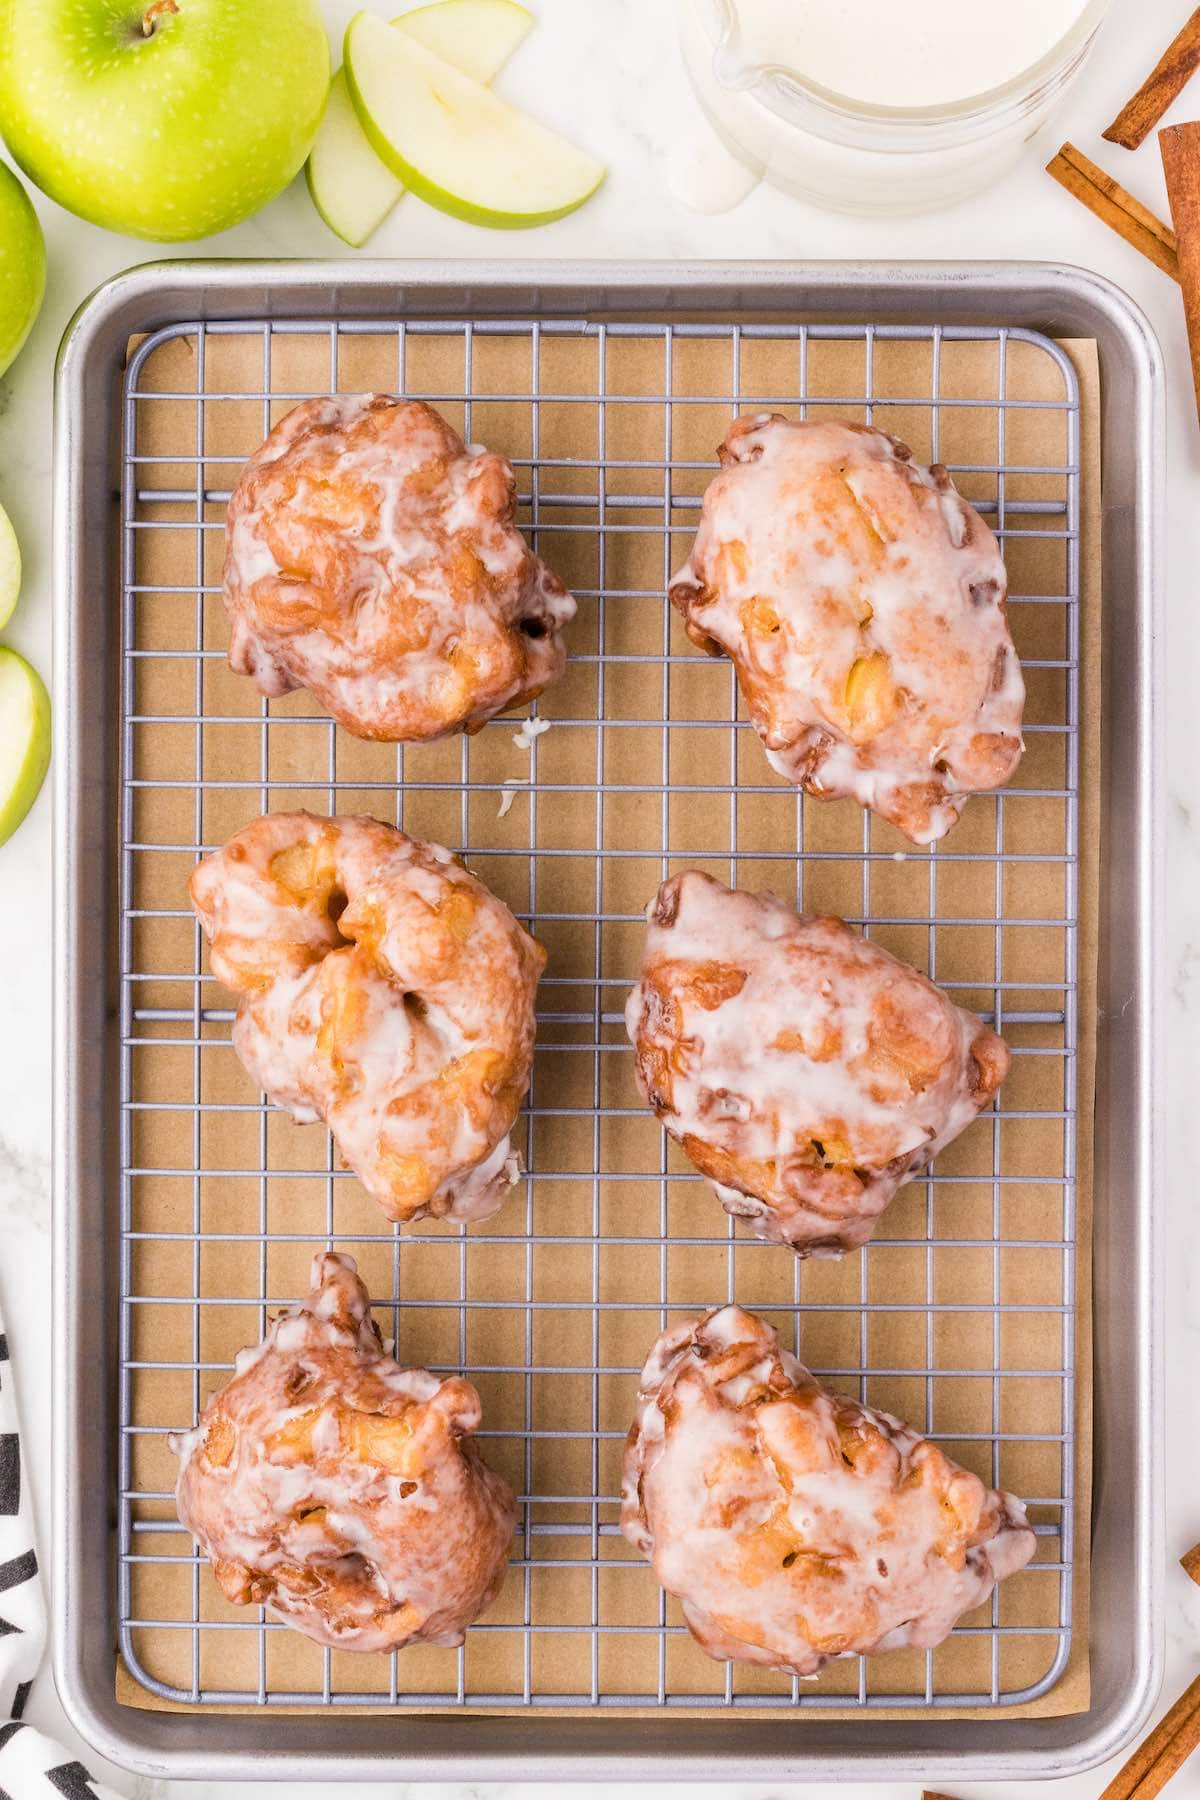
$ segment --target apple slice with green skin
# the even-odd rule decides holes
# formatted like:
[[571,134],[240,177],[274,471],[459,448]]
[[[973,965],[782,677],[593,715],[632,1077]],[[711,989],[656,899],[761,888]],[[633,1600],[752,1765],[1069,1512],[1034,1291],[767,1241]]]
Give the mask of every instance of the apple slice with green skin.
[[22,568],[20,549],[14,528],[4,509],[0,505],[0,629],[7,625],[15,609],[20,592]]
[[363,133],[347,89],[344,72],[339,70],[333,79],[321,126],[306,166],[306,179],[311,199],[323,222],[342,240],[353,247],[361,247],[385,220],[405,190],[403,184],[377,156]]
[[16,651],[0,647],[0,845],[8,840],[28,813],[41,787],[49,763],[51,739],[50,699],[39,675]]
[[[354,247],[361,247],[388,215],[404,191],[404,183],[379,159],[363,132],[347,89],[344,70],[334,76],[322,124],[306,167],[307,186],[319,215],[335,234]],[[509,59],[535,22],[532,14],[513,0],[439,0],[392,20],[394,29],[407,33],[455,67],[487,85]]]
[[601,163],[506,102],[405,33],[397,32],[375,15],[363,11],[351,21],[345,37],[344,62],[348,88],[365,133],[377,153],[413,193],[435,207],[477,224],[517,229],[550,222],[576,209],[597,189],[607,172]]
[[0,376],[4,373],[21,348],[39,312],[44,295],[46,271],[45,244],[39,219],[20,181],[5,163],[0,162]]
[[474,80],[488,85],[505,65],[536,22],[533,14],[515,0],[437,0],[392,19],[393,26]]

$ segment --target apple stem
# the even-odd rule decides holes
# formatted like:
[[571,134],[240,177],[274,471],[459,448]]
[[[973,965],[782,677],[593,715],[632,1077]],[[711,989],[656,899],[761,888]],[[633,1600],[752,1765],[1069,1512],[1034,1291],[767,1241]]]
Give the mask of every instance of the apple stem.
[[142,35],[147,38],[153,35],[160,17],[167,14],[176,15],[180,10],[177,0],[153,0],[142,16]]

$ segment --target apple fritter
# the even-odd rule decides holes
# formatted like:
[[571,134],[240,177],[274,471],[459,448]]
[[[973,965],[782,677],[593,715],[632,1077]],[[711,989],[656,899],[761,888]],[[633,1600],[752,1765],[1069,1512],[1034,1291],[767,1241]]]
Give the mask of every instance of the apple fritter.
[[954,824],[969,794],[1007,782],[1019,762],[1025,689],[1006,618],[1007,578],[995,536],[938,464],[923,469],[906,446],[874,428],[842,423],[798,422],[764,414],[736,419],[718,453],[723,468],[708,485],[694,549],[669,590],[694,642],[710,654],[728,654],[772,768],[815,796],[852,796],[920,845],[939,839]]
[[337,721],[359,737],[391,741],[429,740],[462,729],[473,731],[499,712],[533,699],[561,675],[566,662],[561,630],[575,615],[575,601],[533,552],[514,523],[516,491],[513,469],[504,457],[464,443],[443,419],[424,402],[376,394],[308,400],[286,415],[244,468],[228,507],[224,597],[231,624],[229,663],[271,698],[304,686]]
[[650,1562],[661,1585],[680,1600],[687,1625],[702,1648],[715,1659],[753,1662],[800,1676],[814,1675],[832,1657],[939,1645],[961,1616],[987,1599],[997,1581],[1028,1564],[1037,1545],[1020,1500],[986,1486],[900,1420],[823,1389],[797,1359],[780,1348],[774,1329],[731,1304],[662,1334],[646,1361],[626,1451],[622,1489],[622,1532]]
[[670,1134],[714,1185],[723,1206],[761,1238],[790,1245],[800,1254],[838,1253],[864,1244],[898,1187],[913,1177],[989,1103],[1007,1072],[1010,1056],[1002,1039],[973,1014],[956,1007],[933,983],[837,918],[799,917],[775,897],[732,890],[694,869],[665,881],[650,909],[641,979],[627,1002],[626,1020],[639,1088]]
[[180,1518],[210,1560],[221,1591],[234,1604],[261,1604],[323,1646],[360,1651],[390,1651],[415,1642],[453,1646],[500,1591],[515,1523],[515,1501],[508,1485],[483,1462],[470,1438],[481,1421],[480,1397],[468,1380],[402,1367],[386,1354],[352,1258],[327,1252],[314,1257],[309,1300],[278,1315],[262,1343],[239,1354],[233,1379],[209,1400],[196,1427],[169,1438],[180,1462],[176,1499]]
[[210,942],[212,970],[239,998],[231,1042],[247,1070],[272,1100],[302,1122],[324,1119],[344,1160],[391,1219],[411,1222],[427,1216],[478,1219],[497,1210],[519,1167],[508,1135],[529,1084],[534,1046],[534,996],[546,954],[503,904],[444,848],[415,839],[370,818],[322,818],[298,812],[265,815],[197,865],[189,884],[192,902]]

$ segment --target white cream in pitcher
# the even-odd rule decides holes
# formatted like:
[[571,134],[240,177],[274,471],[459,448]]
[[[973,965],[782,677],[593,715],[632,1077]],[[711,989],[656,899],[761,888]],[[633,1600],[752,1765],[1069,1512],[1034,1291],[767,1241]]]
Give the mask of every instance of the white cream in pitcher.
[[949,203],[976,191],[1003,174],[1047,118],[1082,65],[1106,9],[1106,0],[938,0],[704,0],[676,0],[684,59],[711,121],[728,147],[765,177],[805,198],[850,211],[911,212]]
[[948,105],[1012,82],[1051,51],[1083,13],[1085,0],[1006,0],[1002,6],[982,0],[860,0],[738,0],[737,19],[742,55],[747,62],[795,70],[817,85],[873,106],[917,108]]

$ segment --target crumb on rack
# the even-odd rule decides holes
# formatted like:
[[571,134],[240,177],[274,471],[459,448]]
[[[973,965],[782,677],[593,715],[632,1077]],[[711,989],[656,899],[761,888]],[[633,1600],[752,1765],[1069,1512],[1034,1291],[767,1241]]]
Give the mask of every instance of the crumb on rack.
[[551,721],[541,718],[532,717],[522,722],[519,730],[513,736],[513,743],[519,750],[530,751],[535,739],[550,729]]

